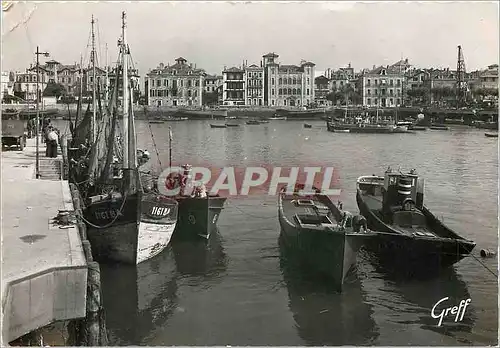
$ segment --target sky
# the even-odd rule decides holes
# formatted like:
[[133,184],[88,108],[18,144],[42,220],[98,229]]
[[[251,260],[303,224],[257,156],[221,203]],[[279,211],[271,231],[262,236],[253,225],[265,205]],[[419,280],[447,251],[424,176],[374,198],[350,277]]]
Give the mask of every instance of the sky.
[[50,58],[41,57],[41,61],[54,59],[64,64],[79,62],[82,55],[88,65],[91,16],[95,16],[99,63],[104,65],[106,60],[105,47],[107,43],[110,62],[117,60],[117,40],[121,34],[121,11],[127,12],[127,38],[135,64],[141,75],[158,66],[159,62],[172,64],[177,57],[181,56],[212,74],[220,74],[224,67],[239,66],[245,60],[258,65],[263,54],[274,52],[279,55],[279,62],[285,64],[299,64],[302,59],[314,62],[318,72],[330,68],[337,69],[350,63],[355,70],[394,63],[403,57],[416,67],[448,67],[455,70],[457,63],[457,46],[462,45],[467,71],[482,69],[499,62],[499,21],[498,2],[336,2],[187,2],[136,1],[132,2],[37,2],[15,3],[2,14],[2,71],[22,71],[35,61],[36,46],[50,53]]

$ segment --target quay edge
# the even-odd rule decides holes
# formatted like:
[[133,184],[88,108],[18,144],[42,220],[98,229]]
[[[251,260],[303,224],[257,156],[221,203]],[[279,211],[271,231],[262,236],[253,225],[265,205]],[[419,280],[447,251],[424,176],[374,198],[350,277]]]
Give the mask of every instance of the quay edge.
[[[90,327],[96,316],[95,310],[88,300],[96,300],[95,288],[99,289],[99,265],[86,257],[80,224],[75,224],[72,220],[75,210],[74,198],[68,181],[62,179],[57,169],[61,167],[61,158],[50,159],[40,156],[40,171],[43,179],[35,179],[35,139],[28,139],[26,148],[22,151],[2,151],[2,265],[2,325],[1,340],[2,346],[15,345],[40,345],[44,334],[57,326],[63,326],[67,340],[63,337],[51,338],[58,341],[49,343],[60,345],[107,345],[107,340],[101,335],[96,339],[95,329],[81,336],[83,325]],[[42,143],[39,152],[44,153],[45,147]]]

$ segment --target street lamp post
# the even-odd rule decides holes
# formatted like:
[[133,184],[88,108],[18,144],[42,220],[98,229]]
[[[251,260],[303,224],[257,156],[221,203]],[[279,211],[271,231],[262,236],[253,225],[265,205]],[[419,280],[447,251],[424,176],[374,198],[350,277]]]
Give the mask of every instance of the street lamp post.
[[36,179],[40,178],[39,163],[39,126],[40,128],[39,121],[39,57],[40,55],[44,55],[46,57],[50,56],[48,52],[41,52],[39,51],[39,47],[37,45],[37,49],[35,53],[36,55],[36,90],[35,94],[36,98]]

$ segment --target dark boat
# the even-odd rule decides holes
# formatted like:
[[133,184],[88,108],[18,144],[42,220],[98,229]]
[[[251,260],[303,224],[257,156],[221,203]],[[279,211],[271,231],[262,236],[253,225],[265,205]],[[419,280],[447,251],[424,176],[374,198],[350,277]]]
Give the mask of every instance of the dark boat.
[[[120,49],[119,64],[116,70],[120,78],[116,78],[109,103],[103,112],[101,107],[99,86],[94,82],[94,95],[92,99],[93,108],[92,113],[86,113],[83,120],[76,126],[72,146],[78,150],[72,153],[71,180],[77,185],[84,200],[83,215],[87,228],[87,235],[92,247],[94,258],[100,262],[107,261],[137,264],[155,256],[163,250],[169,243],[176,226],[178,202],[165,196],[151,192],[145,192],[139,176],[133,109],[128,107],[131,100],[128,91],[130,81],[128,77],[129,47],[123,40],[125,36],[125,13],[122,13],[122,39]],[[123,99],[127,101],[120,111],[123,124],[119,133],[118,128],[118,101],[119,79],[122,83]],[[83,154],[77,153],[83,145]],[[85,148],[85,144],[90,146],[89,152]]]
[[333,122],[327,121],[327,130],[331,132],[359,133],[380,134],[395,134],[396,127],[392,125],[370,124],[349,124]]
[[417,131],[426,131],[427,129],[427,127],[423,126],[416,125],[412,125],[408,127],[408,130]]
[[149,123],[152,124],[163,124],[164,122],[165,121],[157,120],[150,120]]
[[347,274],[355,266],[357,253],[367,238],[373,236],[371,232],[366,229],[366,220],[361,216],[353,216],[349,213],[341,210],[334,205],[327,195],[321,194],[319,190],[314,187],[310,193],[299,192],[305,187],[300,184],[295,186],[294,191],[290,193],[286,192],[286,188],[282,188],[279,195],[278,204],[278,212],[283,240],[288,247],[295,250],[302,258],[312,271],[319,275],[326,276],[333,281],[335,290],[341,291]]
[[257,125],[261,124],[261,122],[257,120],[250,120],[245,122],[247,123],[245,124],[250,125]]
[[174,112],[174,116],[179,118],[185,117],[191,119],[222,119],[228,116],[227,110],[210,110],[192,109],[188,109],[180,107]]
[[424,180],[418,176],[414,170],[407,174],[394,172],[389,167],[384,177],[372,175],[359,177],[357,181],[357,203],[361,213],[368,220],[368,227],[377,232],[377,238],[371,240],[366,245],[367,249],[392,261],[389,267],[404,266],[409,271],[417,271],[426,267],[436,270],[452,265],[471,253],[475,246],[474,242],[463,238],[446,226],[424,206]]
[[295,110],[277,109],[273,117],[285,117],[289,120],[302,120],[317,119],[321,119],[326,113],[325,109],[312,109],[314,108],[306,109],[300,110]]
[[304,128],[312,128],[312,125],[310,124],[305,123],[304,126]]
[[485,133],[485,136],[488,137],[498,138],[498,133]]
[[449,127],[444,125],[438,124],[432,124],[429,128],[429,129],[434,130],[449,130]]
[[[288,294],[288,305],[293,317],[297,333],[304,342],[300,345],[311,346],[368,346],[375,345],[379,334],[376,323],[373,317],[373,308],[367,298],[367,291],[356,274],[346,282],[342,293],[332,292],[331,283],[325,279],[317,279],[308,268],[303,267],[301,260],[286,247],[280,236],[279,245],[280,267]],[[275,345],[280,345],[279,340]]]
[[213,128],[227,128],[227,125],[225,124],[210,124],[210,127]]
[[228,127],[239,127],[239,124],[225,124],[227,128]]

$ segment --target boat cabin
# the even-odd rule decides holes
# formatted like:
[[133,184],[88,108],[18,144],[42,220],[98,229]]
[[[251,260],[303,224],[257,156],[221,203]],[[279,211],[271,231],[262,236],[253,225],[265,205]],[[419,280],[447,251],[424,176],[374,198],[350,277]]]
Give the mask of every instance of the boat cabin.
[[385,174],[384,178],[383,211],[387,216],[391,216],[394,224],[404,227],[419,226],[425,225],[425,217],[420,210],[423,208],[423,201],[424,179],[418,177],[417,173],[413,169],[409,174],[404,174],[400,172],[393,172],[389,169]]

